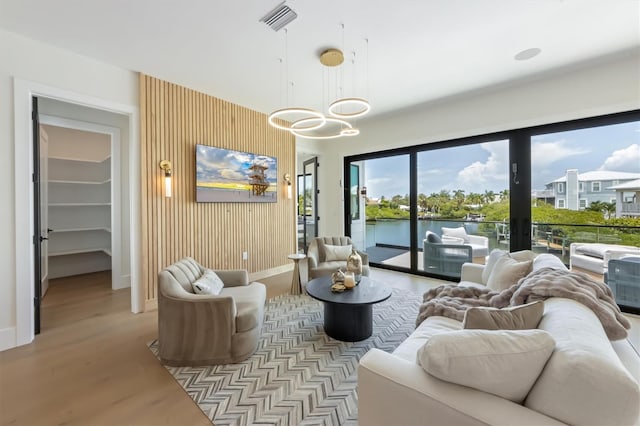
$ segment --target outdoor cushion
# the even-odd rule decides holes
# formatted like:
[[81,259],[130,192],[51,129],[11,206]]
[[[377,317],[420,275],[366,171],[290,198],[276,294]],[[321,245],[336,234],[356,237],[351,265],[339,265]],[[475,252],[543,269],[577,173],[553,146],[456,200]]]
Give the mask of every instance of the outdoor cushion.
[[575,251],[577,253],[601,259],[603,259],[606,250],[611,248],[611,245],[592,243],[594,244],[586,244],[578,246]]
[[455,237],[444,235],[441,237],[442,243],[447,244],[454,244],[461,245],[465,244],[465,242],[463,238]]
[[464,227],[450,228],[446,227],[442,227],[442,235],[445,236],[449,236],[453,237],[460,238],[466,243],[469,243],[469,237]]
[[435,233],[427,230],[426,235],[427,242],[432,243],[442,243],[442,241],[440,237]]
[[575,251],[578,254],[582,254],[587,256],[594,257],[600,259],[604,259],[605,255],[607,251],[640,251],[637,247],[621,245],[617,245],[596,243],[586,243],[584,244],[580,244],[576,246]]

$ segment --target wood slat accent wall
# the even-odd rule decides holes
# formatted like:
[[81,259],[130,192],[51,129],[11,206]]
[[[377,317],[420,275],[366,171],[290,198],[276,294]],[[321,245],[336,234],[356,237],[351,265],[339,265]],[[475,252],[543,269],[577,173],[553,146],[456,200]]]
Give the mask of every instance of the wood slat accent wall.
[[[266,115],[141,73],[140,79],[141,137],[141,224],[142,268],[141,275],[147,306],[152,306],[157,299],[157,274],[161,269],[185,256],[191,256],[204,265],[213,269],[246,269],[251,273],[289,264],[287,255],[296,252],[296,220],[294,199],[288,200],[283,190],[283,175],[289,172],[295,185],[295,140],[293,136],[268,125]],[[278,199],[277,203],[196,203],[195,196],[195,144],[201,144],[277,157]],[[160,160],[171,160],[173,169],[173,196],[165,199],[163,173],[159,166]],[[248,261],[242,261],[242,251],[248,251]]]

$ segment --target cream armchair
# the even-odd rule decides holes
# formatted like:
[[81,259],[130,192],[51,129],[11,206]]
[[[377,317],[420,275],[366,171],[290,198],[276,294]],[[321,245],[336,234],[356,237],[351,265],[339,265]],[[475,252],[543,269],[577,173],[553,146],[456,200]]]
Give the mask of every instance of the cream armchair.
[[250,284],[246,270],[218,270],[214,271],[224,283],[224,287],[219,295],[193,294],[192,283],[202,276],[206,269],[192,258],[187,257],[163,269],[159,274],[158,311],[159,357],[164,364],[174,366],[214,365],[239,362],[251,356],[256,350],[263,322],[266,289],[263,284],[255,282]]
[[[344,237],[318,237],[313,239],[310,244],[307,251],[308,271],[309,279],[316,278],[322,276],[329,275],[339,268],[346,268],[348,254],[344,256],[344,253],[350,253],[353,246],[350,237],[342,236]],[[368,255],[358,250],[358,254],[362,257],[363,276],[369,276],[369,266]],[[333,249],[335,246],[351,246],[342,251]],[[327,251],[326,245],[330,247]]]

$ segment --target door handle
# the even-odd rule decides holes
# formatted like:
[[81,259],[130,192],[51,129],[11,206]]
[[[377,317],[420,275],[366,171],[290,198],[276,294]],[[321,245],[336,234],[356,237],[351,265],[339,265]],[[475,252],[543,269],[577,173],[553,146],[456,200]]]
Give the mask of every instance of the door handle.
[[43,240],[48,240],[48,237],[45,237],[41,236],[39,238],[41,243]]

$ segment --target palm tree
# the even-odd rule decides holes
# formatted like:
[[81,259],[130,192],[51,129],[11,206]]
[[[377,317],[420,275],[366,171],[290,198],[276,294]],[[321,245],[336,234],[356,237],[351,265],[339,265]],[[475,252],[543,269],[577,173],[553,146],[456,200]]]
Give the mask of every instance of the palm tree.
[[427,198],[427,209],[433,213],[437,213],[439,210],[440,201],[439,194],[435,193],[431,193]]
[[495,199],[496,195],[493,190],[485,190],[484,197],[485,202],[488,204],[492,203]]
[[603,214],[604,215],[605,215],[606,209],[606,203],[605,203],[601,201],[594,201],[590,203],[590,204],[585,210],[598,212]]
[[467,195],[466,200],[467,204],[472,205],[478,206],[483,204],[484,198],[481,194],[472,192]]
[[457,205],[457,208],[460,209],[465,199],[465,190],[464,190],[459,189],[454,191],[453,196],[454,199]]
[[604,207],[606,212],[605,215],[606,219],[610,219],[613,216],[615,216],[616,210],[616,203],[617,202],[613,201],[608,203],[604,203]]
[[427,211],[428,207],[428,200],[425,194],[421,193],[419,195],[418,193],[418,198],[417,203],[420,211],[423,212]]

